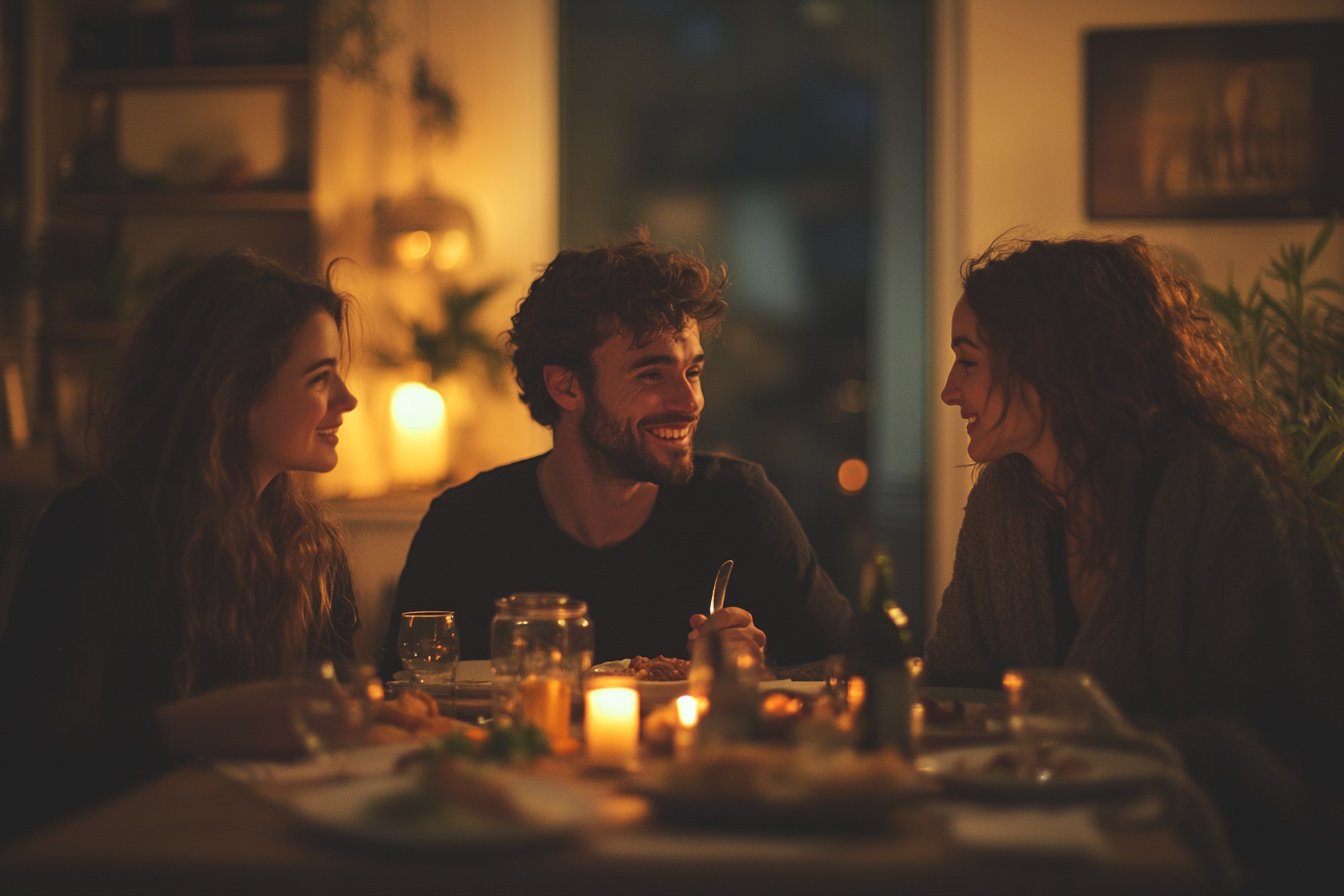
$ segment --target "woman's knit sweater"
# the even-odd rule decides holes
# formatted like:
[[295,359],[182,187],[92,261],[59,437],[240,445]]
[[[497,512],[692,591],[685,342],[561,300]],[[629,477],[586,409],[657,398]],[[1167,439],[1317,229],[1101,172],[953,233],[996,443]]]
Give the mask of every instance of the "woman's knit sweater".
[[[1229,822],[1234,842],[1263,837],[1265,831],[1343,830],[1344,758],[1344,590],[1321,533],[1298,500],[1281,493],[1250,454],[1242,449],[1201,444],[1174,458],[1160,479],[1137,560],[1101,597],[1068,651],[1063,666],[1088,671],[1134,720],[1159,728],[1180,747],[1193,776],[1211,792]],[[1055,666],[1054,608],[1046,542],[1049,511],[1027,496],[1008,461],[987,465],[970,495],[957,547],[954,571],[925,654],[928,683],[997,687],[1005,668]]]

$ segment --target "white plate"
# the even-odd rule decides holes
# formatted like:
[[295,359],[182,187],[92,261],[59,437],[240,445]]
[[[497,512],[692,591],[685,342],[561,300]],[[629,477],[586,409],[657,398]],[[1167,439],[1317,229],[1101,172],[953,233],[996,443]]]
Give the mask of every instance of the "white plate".
[[954,748],[921,755],[915,761],[917,770],[938,777],[950,792],[1006,798],[1038,798],[1061,799],[1087,798],[1128,792],[1161,775],[1168,768],[1164,761],[1150,754],[1085,746],[1059,747],[1055,753],[1056,762],[1076,758],[1086,763],[1086,770],[1043,782],[982,771],[997,754],[1017,749],[1012,743]]
[[[646,708],[666,703],[687,692],[689,685],[687,680],[665,681],[650,681],[628,678],[634,685],[640,697],[641,707]],[[630,663],[629,658],[597,664],[591,667],[590,672],[597,673],[598,677],[621,681]]]
[[[635,684],[643,704],[654,705],[667,702],[687,692],[688,682],[684,680],[676,681],[646,681],[635,679]],[[822,693],[826,682],[814,681],[794,681],[786,679],[760,681],[757,688],[761,691],[786,691],[805,696],[816,696]],[[619,678],[629,665],[630,659],[623,659],[594,665],[590,670],[601,675]]]
[[591,794],[561,781],[501,772],[497,780],[508,789],[517,807],[529,821],[521,825],[480,819],[465,812],[452,820],[434,819],[401,823],[369,817],[369,809],[376,801],[419,786],[415,778],[406,776],[341,782],[308,790],[298,795],[291,805],[300,818],[318,830],[347,839],[400,848],[456,849],[529,845],[551,842],[570,836],[596,813],[596,801]]

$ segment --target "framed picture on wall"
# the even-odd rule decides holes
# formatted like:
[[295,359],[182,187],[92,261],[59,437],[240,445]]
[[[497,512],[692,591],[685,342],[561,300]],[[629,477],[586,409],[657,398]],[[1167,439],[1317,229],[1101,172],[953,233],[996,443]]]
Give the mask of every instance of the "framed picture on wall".
[[1344,208],[1344,21],[1199,28],[1093,31],[1086,35],[1087,194],[1089,215],[1094,218],[1135,217],[1223,218],[1319,217]]

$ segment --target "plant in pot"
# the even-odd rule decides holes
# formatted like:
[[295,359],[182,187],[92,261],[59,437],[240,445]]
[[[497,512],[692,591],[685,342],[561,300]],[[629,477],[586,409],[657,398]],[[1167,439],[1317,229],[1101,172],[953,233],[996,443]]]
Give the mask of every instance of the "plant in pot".
[[1337,222],[1338,214],[1330,216],[1309,248],[1299,244],[1287,244],[1253,280],[1245,293],[1238,290],[1230,274],[1226,290],[1204,283],[1201,289],[1212,307],[1227,323],[1237,357],[1250,379],[1256,400],[1284,427],[1311,491],[1309,498],[1326,533],[1337,567],[1344,571],[1344,306],[1344,285],[1326,277],[1312,277],[1309,271],[1327,247]]

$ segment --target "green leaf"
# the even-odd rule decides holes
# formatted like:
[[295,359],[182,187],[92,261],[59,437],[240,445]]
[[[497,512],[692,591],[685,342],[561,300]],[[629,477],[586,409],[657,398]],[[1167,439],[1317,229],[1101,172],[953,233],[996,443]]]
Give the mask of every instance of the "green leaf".
[[1309,478],[1310,485],[1316,487],[1329,478],[1344,459],[1344,442],[1341,442],[1326,454],[1311,471]]
[[1338,212],[1333,212],[1323,225],[1307,255],[1307,264],[1314,263],[1323,251],[1332,234],[1338,219]]
[[1320,278],[1304,285],[1304,289],[1308,291],[1326,290],[1337,293],[1344,294],[1344,285],[1330,278]]

